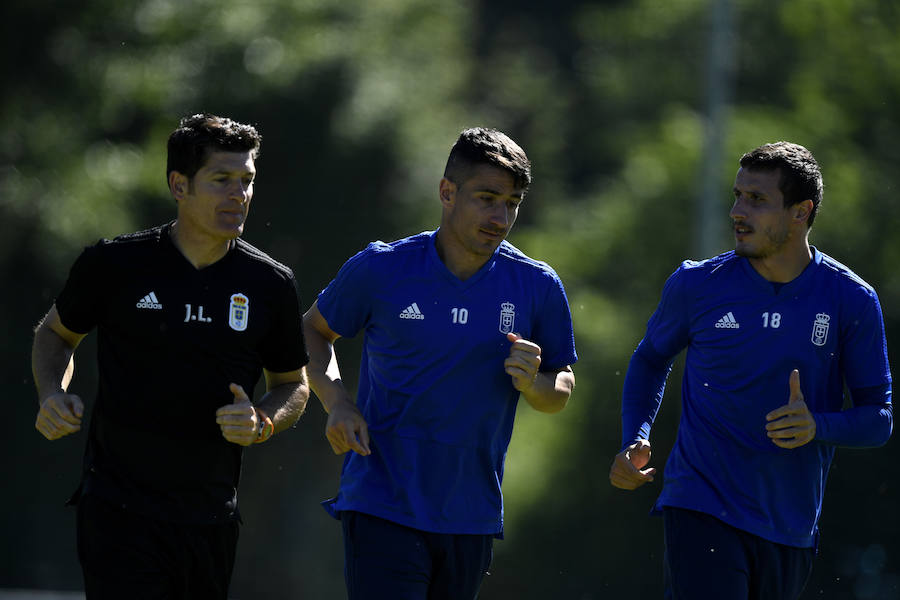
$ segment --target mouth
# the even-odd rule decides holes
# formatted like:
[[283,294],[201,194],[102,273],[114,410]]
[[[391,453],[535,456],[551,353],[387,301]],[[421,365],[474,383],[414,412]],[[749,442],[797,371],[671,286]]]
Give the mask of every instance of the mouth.
[[753,233],[753,229],[747,225],[735,223],[733,227],[734,234],[737,240],[741,240],[747,236]]
[[478,231],[484,235],[491,239],[496,240],[502,240],[506,234],[506,230],[498,230],[486,228],[482,228]]
[[241,211],[220,211],[220,215],[225,218],[226,221],[237,224],[243,222],[244,218],[244,213]]

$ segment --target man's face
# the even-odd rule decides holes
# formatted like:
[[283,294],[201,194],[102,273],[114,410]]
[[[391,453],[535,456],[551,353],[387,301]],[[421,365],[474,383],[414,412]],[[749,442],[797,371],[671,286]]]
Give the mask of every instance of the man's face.
[[729,215],[733,221],[733,229],[736,243],[735,250],[737,254],[748,258],[763,259],[776,255],[782,250],[792,234],[790,209],[784,207],[784,197],[779,188],[780,170],[747,170],[741,167],[737,173],[733,190],[734,203]]
[[212,152],[204,165],[194,176],[179,199],[178,206],[178,221],[180,231],[196,236],[212,238],[218,240],[230,240],[241,236],[253,193],[253,184],[256,172],[252,152]]
[[460,185],[450,183],[451,197],[449,203],[445,198],[446,218],[443,228],[450,233],[452,242],[460,245],[466,253],[487,258],[491,255],[508,234],[517,217],[518,209],[524,194],[524,189],[516,187],[513,175],[506,170],[488,165],[479,165],[474,170],[472,176]]

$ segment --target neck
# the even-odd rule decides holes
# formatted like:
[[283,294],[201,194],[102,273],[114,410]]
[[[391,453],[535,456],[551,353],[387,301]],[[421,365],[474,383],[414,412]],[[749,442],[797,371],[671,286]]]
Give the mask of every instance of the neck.
[[447,243],[446,236],[448,235],[443,229],[439,229],[435,237],[435,245],[437,253],[442,262],[452,274],[462,281],[465,281],[473,275],[488,261],[489,257],[485,257],[468,252],[460,246],[451,243]]
[[801,274],[812,258],[812,253],[807,240],[804,239],[802,246],[770,256],[761,258],[748,258],[751,265],[766,280],[777,283],[788,283]]
[[180,226],[176,220],[173,224],[169,234],[175,246],[190,263],[198,270],[214,263],[224,257],[235,242],[229,239],[224,240],[198,235],[193,235]]

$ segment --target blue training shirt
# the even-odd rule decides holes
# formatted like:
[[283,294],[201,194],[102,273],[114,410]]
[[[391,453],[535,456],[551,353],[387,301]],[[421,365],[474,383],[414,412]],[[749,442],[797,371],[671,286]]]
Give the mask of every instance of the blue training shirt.
[[[664,486],[654,509],[670,506],[702,511],[740,529],[775,542],[798,547],[814,546],[827,475],[836,445],[867,446],[883,445],[891,434],[891,381],[882,314],[875,290],[846,267],[812,247],[813,259],[798,277],[778,289],[756,272],[747,259],[730,252],[701,262],[685,261],[666,283],[660,303],[630,363],[623,396],[623,446],[649,436],[673,357],[687,347],[682,393],[682,413],[677,438],[665,468]],[[788,402],[790,372],[799,369],[801,389],[818,426],[815,440],[796,449],[782,449],[766,436],[766,414]],[[854,407],[844,410],[844,384],[850,389]]]
[[514,332],[541,346],[541,371],[556,371],[577,361],[570,311],[563,285],[551,266],[529,258],[505,240],[481,269],[463,282],[450,272],[437,255],[434,230],[390,243],[375,242],[346,262],[332,282],[318,297],[318,308],[334,332],[346,338],[365,331],[357,404],[368,424],[372,454],[364,457],[350,451],[344,461],[339,494],[324,506],[336,518],[343,509],[362,512],[428,532],[460,534],[503,534],[503,510],[501,486],[505,458],[519,395],[503,366],[511,347],[505,333]]

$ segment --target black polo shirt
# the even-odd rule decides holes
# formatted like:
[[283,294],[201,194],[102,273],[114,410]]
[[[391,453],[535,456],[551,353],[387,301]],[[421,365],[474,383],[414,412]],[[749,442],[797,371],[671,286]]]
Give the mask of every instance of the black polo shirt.
[[85,460],[84,490],[142,514],[171,521],[209,523],[237,517],[237,489],[243,448],[224,439],[214,417],[218,408],[234,401],[227,385],[235,381],[251,396],[263,370],[283,372],[299,369],[309,361],[303,337],[297,284],[291,270],[239,238],[220,261],[197,270],[172,243],[170,224],[100,242],[86,249],[75,262],[56,304],[62,323],[73,331],[84,334],[97,327],[99,388],[92,414]]

